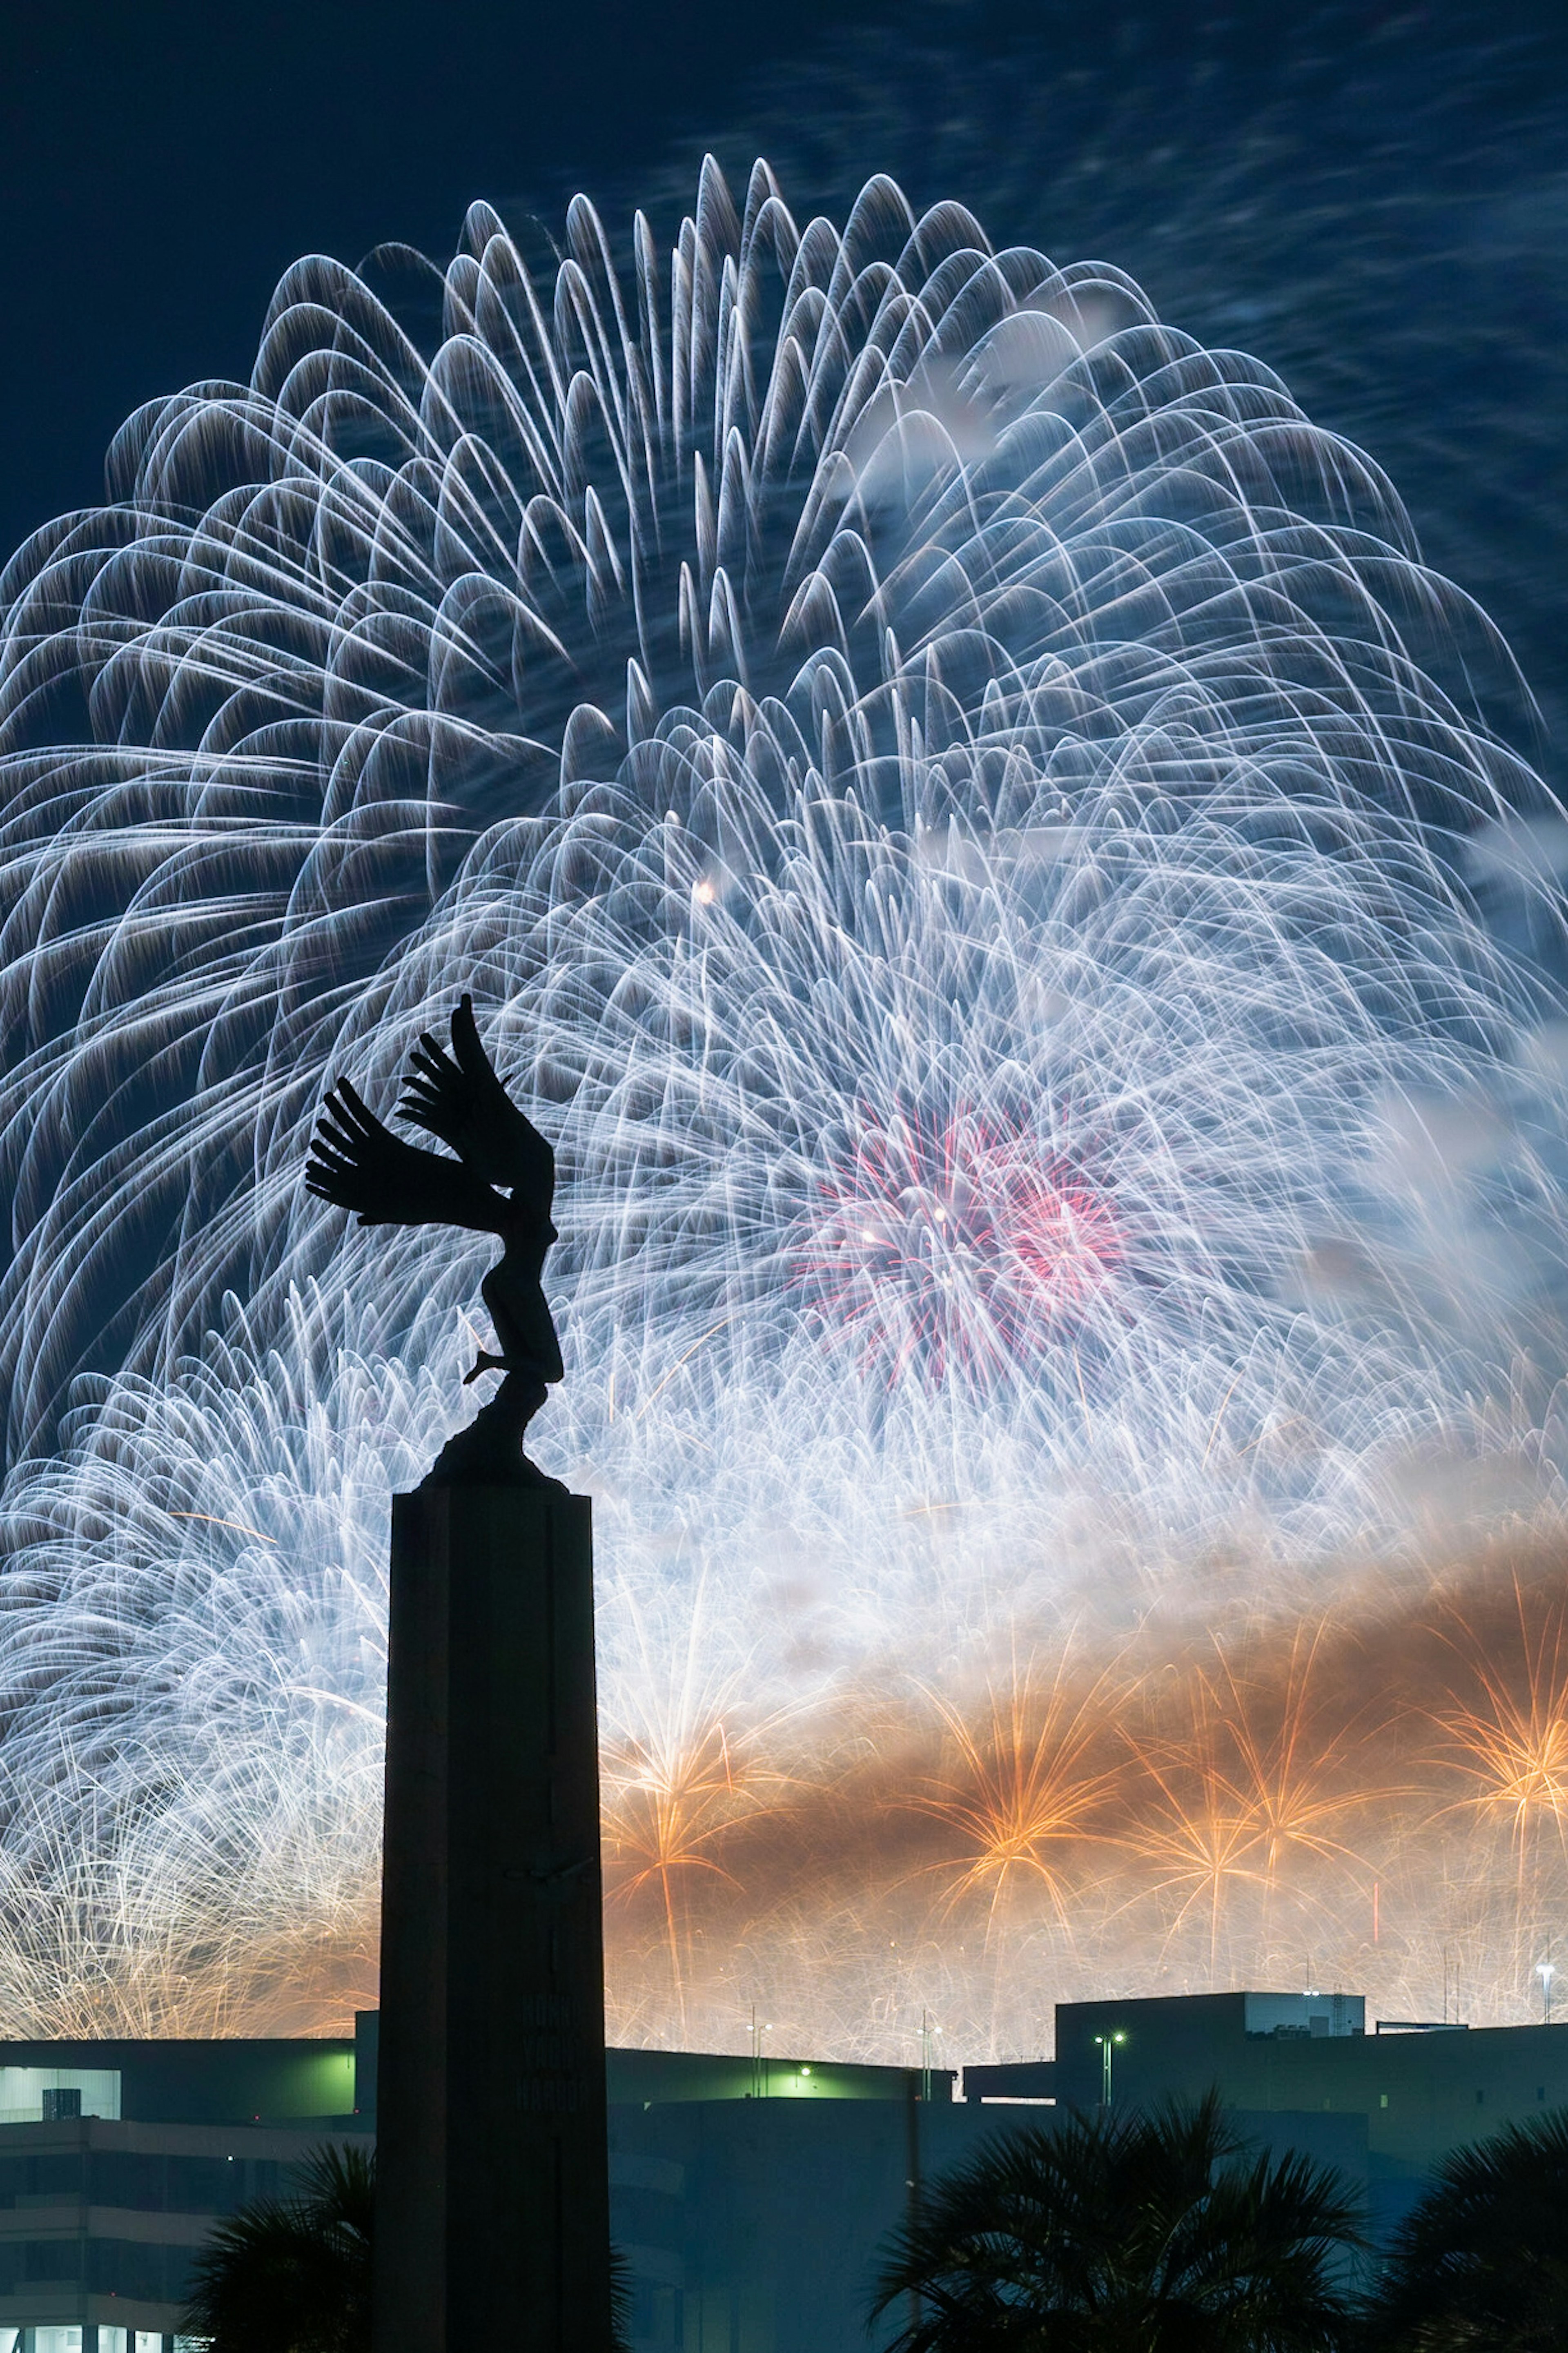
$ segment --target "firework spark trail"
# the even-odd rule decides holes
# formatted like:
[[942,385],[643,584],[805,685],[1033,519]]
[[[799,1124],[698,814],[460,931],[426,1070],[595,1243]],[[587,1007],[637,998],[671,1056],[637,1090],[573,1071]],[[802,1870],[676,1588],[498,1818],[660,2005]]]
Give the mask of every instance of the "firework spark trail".
[[636,1691],[640,1703],[629,1725],[608,1721],[602,1767],[607,1904],[637,1909],[639,1898],[654,1897],[669,1966],[667,2000],[682,2041],[688,2030],[686,1974],[690,1883],[702,1874],[738,1887],[721,1856],[741,1823],[752,1830],[786,1802],[790,1778],[767,1762],[769,1747],[783,1727],[756,1708],[753,1661],[714,1678],[702,1588],[694,1593],[679,1597],[671,1630],[668,1598],[659,1625],[634,1605],[627,1613],[636,1650],[636,1665],[622,1676],[616,1698]]
[[987,1896],[986,1934],[988,1942],[1022,1883],[1028,1895],[1044,1896],[1050,1914],[1064,1927],[1079,1899],[1082,1849],[1116,1784],[1104,1755],[1107,1724],[1126,1694],[1124,1682],[1105,1670],[1075,1690],[1069,1651],[1060,1658],[1047,1686],[1031,1680],[1015,1659],[1005,1682],[989,1691],[978,1726],[971,1725],[961,1708],[937,1692],[930,1703],[950,1736],[959,1777],[940,1781],[916,1803],[952,1835],[960,1855],[934,1867],[947,1879],[946,1909],[955,1913],[968,1897],[982,1892]]
[[1458,1767],[1466,1793],[1450,1810],[1468,1814],[1500,1836],[1512,1852],[1516,1933],[1529,1945],[1513,1957],[1516,1974],[1551,1952],[1551,1940],[1562,1910],[1563,1867],[1568,1862],[1568,1627],[1560,1594],[1544,1614],[1531,1609],[1517,1579],[1513,1588],[1514,1621],[1500,1640],[1495,1626],[1488,1641],[1460,1618],[1449,1636],[1471,1687],[1436,1717],[1436,1726],[1447,1759]]
[[[481,206],[445,277],[408,253],[300,265],[279,290],[249,385],[197,387],[132,418],[110,456],[118,504],[50,526],[7,569],[1,635],[1,1163],[15,1208],[0,1324],[12,1415],[0,1777],[17,2017],[121,2000],[142,2016],[272,2016],[282,1929],[362,1966],[377,1802],[384,1513],[456,1416],[474,1261],[419,1236],[344,1235],[303,1194],[304,1140],[329,1073],[383,1101],[414,1038],[471,986],[502,1060],[555,1137],[573,1209],[558,1281],[572,1375],[549,1417],[555,1463],[598,1504],[608,1725],[659,1819],[626,1829],[663,1879],[659,1938],[678,1980],[690,1883],[762,1820],[837,1704],[979,1658],[998,1612],[1050,1633],[1093,1597],[1112,1630],[1241,1553],[1278,1613],[1334,1558],[1395,1556],[1426,1456],[1499,1470],[1525,1511],[1557,1508],[1565,1258],[1559,1007],[1481,919],[1522,824],[1554,822],[1535,780],[1467,710],[1466,662],[1505,659],[1463,597],[1421,570],[1394,494],[1365,458],[1312,427],[1258,362],[1195,347],[1115,270],[993,252],[956,206],[914,219],[889,183],[871,183],[845,228],[795,226],[762,166],[739,210],[711,172],[666,269],[639,223],[624,275],[586,204],[542,272]],[[672,1676],[703,1592],[698,1706],[665,1704],[636,1630],[663,1626]],[[742,1753],[749,1795],[720,1803],[714,1760]],[[882,1942],[869,1894],[843,1935]],[[441,297],[438,343],[402,327]]]
[[[1239,1895],[1256,1897],[1255,1943],[1264,1951],[1278,1952],[1281,1941],[1269,1915],[1301,1875],[1297,1866],[1330,1863],[1352,1884],[1371,1884],[1363,1859],[1342,1836],[1370,1801],[1366,1776],[1353,1770],[1357,1723],[1340,1693],[1326,1698],[1315,1670],[1325,1630],[1297,1626],[1282,1659],[1266,1654],[1260,1679],[1221,1644],[1182,1680],[1180,1702],[1187,1721],[1130,1742],[1153,1803],[1132,1801],[1130,1845],[1152,1872],[1153,1894],[1166,1916],[1165,1950],[1191,1926],[1205,1926],[1208,1975],[1218,1979],[1228,1912]],[[1385,1774],[1376,1792],[1383,1804],[1408,1792],[1391,1785]]]
[[[1562,740],[1562,583],[1568,578],[1568,512],[1539,488],[1555,459],[1568,383],[1558,96],[1563,76],[1561,28],[1539,11],[1507,16],[1452,0],[1439,11],[1385,16],[1347,75],[1341,19],[1331,0],[1310,0],[1271,26],[1266,60],[1235,17],[1195,20],[1179,47],[1160,37],[1160,10],[1142,12],[1143,42],[1111,52],[1088,25],[1076,38],[1055,16],[1022,24],[1002,52],[987,50],[939,0],[910,0],[893,48],[876,27],[849,24],[762,76],[725,138],[741,170],[758,151],[771,155],[795,198],[840,217],[860,186],[869,155],[915,195],[960,195],[997,236],[1048,234],[1058,248],[1113,256],[1199,339],[1261,350],[1313,414],[1329,415],[1388,468],[1439,560],[1499,620]],[[687,144],[661,171],[627,179],[624,195],[679,218],[697,159]]]

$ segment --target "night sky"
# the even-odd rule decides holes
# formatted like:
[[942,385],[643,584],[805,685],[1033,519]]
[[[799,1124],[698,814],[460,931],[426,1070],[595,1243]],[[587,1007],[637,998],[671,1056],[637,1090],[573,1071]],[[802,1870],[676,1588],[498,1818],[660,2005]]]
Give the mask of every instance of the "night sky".
[[815,0],[779,12],[700,0],[675,9],[577,0],[566,7],[480,0],[442,9],[408,0],[371,7],[276,4],[215,10],[205,0],[161,0],[137,6],[65,4],[7,10],[0,51],[0,311],[6,322],[0,535],[7,549],[50,515],[100,495],[103,447],[123,417],[144,398],[199,378],[246,373],[271,288],[293,258],[314,249],[353,260],[381,239],[402,238],[446,253],[470,199],[517,196],[556,211],[565,192],[656,163],[678,136],[727,124],[769,64],[809,47],[842,12]]
[[[571,191],[673,208],[704,145],[734,161],[763,145],[802,199],[834,203],[874,168],[892,169],[919,198],[959,195],[1000,235],[1025,237],[1064,259],[1092,248],[1141,276],[1165,310],[1204,337],[1243,342],[1285,371],[1320,421],[1368,439],[1413,502],[1436,559],[1496,605],[1498,575],[1526,575],[1500,618],[1538,674],[1560,635],[1562,567],[1542,510],[1561,528],[1563,351],[1568,341],[1568,165],[1562,133],[1565,42],[1556,11],[1541,5],[1276,7],[964,0],[798,0],[788,9],[581,0],[570,6],[395,0],[375,9],[279,4],[223,11],[183,0],[133,8],[67,1],[7,11],[0,43],[0,311],[6,323],[0,539],[7,550],[46,518],[99,495],[106,441],[142,399],[205,376],[246,374],[268,294],[284,267],[310,249],[353,259],[384,237],[447,254],[471,197],[555,222]],[[1479,407],[1496,462],[1475,442]]]
[[[284,268],[311,249],[354,260],[382,239],[405,239],[444,258],[474,196],[555,229],[569,195],[585,187],[613,224],[640,203],[672,233],[708,146],[734,170],[767,152],[798,210],[842,207],[872,170],[889,170],[919,202],[958,195],[997,237],[1037,244],[1059,260],[1092,254],[1131,270],[1167,316],[1209,343],[1239,343],[1279,370],[1316,420],[1359,441],[1392,473],[1433,564],[1461,582],[1500,622],[1554,730],[1567,719],[1568,489],[1561,421],[1568,410],[1568,34],[1560,12],[1529,0],[1305,7],[1004,0],[801,0],[785,11],[694,0],[673,11],[594,0],[565,7],[399,0],[374,10],[289,4],[223,12],[181,0],[136,8],[65,3],[7,12],[0,44],[0,301],[9,361],[0,379],[0,543],[7,552],[47,518],[100,496],[106,443],[140,401],[201,378],[246,375],[268,296]],[[1545,736],[1523,748],[1562,785]]]

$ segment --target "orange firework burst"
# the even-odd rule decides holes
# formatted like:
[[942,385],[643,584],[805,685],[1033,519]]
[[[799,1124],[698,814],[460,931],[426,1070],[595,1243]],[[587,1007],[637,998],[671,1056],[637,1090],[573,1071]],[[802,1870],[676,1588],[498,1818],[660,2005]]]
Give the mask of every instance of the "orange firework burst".
[[1448,1756],[1475,1787],[1461,1806],[1505,1829],[1514,1849],[1521,1886],[1545,1836],[1568,1855],[1568,1638],[1563,1602],[1554,1599],[1533,1622],[1523,1588],[1516,1577],[1512,1588],[1518,1637],[1510,1660],[1500,1657],[1495,1643],[1483,1648],[1475,1630],[1463,1626],[1450,1644],[1471,1669],[1479,1693],[1476,1701],[1434,1717]]
[[[679,2027],[684,2036],[687,2021],[686,1930],[690,1883],[701,1876],[735,1885],[716,1850],[740,1824],[773,1809],[790,1777],[762,1763],[762,1753],[782,1721],[777,1715],[760,1721],[744,1715],[744,1678],[737,1672],[715,1685],[700,1670],[701,1591],[688,1632],[685,1672],[673,1679],[649,1671],[639,1684],[650,1705],[639,1725],[624,1728],[605,1745],[602,1764],[602,1819],[610,1900],[627,1906],[645,1895],[656,1895]],[[649,1632],[639,1621],[639,1638]]]
[[940,1694],[929,1694],[957,1754],[958,1777],[940,1783],[914,1804],[957,1834],[960,1857],[931,1867],[951,1873],[945,1909],[977,1893],[988,1896],[987,1938],[1009,1894],[1025,1883],[1041,1891],[1060,1925],[1068,1926],[1068,1859],[1079,1857],[1115,1778],[1103,1761],[1094,1761],[1121,1687],[1114,1667],[1080,1684],[1064,1660],[1047,1682],[1016,1664],[1005,1687],[991,1686],[977,1725]]
[[679,2027],[684,2037],[687,2022],[687,1915],[689,1883],[699,1874],[736,1885],[715,1852],[739,1823],[769,1810],[787,1777],[763,1769],[756,1760],[754,1736],[749,1732],[734,1741],[721,1717],[618,1746],[605,1754],[602,1788],[605,1858],[611,1879],[610,1900],[629,1905],[644,1894],[656,1894]]
[[1270,1906],[1294,1876],[1292,1865],[1331,1864],[1362,1873],[1364,1860],[1338,1834],[1351,1811],[1368,1801],[1368,1793],[1348,1771],[1359,1740],[1355,1720],[1333,1719],[1313,1676],[1326,1630],[1321,1625],[1296,1633],[1283,1666],[1248,1674],[1219,1649],[1212,1664],[1197,1666],[1183,1686],[1187,1721],[1181,1734],[1128,1739],[1155,1799],[1149,1816],[1127,1835],[1131,1852],[1153,1868],[1155,1897],[1176,1905],[1167,1931],[1166,1946],[1196,1917],[1206,1917],[1209,1970],[1217,1968],[1225,1919],[1233,1898],[1246,1890],[1258,1895],[1265,1937]]

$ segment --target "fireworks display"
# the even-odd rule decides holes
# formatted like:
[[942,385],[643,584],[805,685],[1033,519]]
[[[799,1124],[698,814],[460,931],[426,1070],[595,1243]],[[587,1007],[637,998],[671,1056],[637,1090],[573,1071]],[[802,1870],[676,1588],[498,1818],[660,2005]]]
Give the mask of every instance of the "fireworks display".
[[482,1241],[344,1229],[303,1189],[306,1136],[331,1078],[384,1109],[413,1040],[471,987],[496,1061],[558,1148],[563,1242],[551,1263],[569,1376],[534,1431],[539,1457],[596,1503],[614,2035],[742,2047],[754,2001],[783,2046],[896,2058],[929,2008],[958,2058],[1037,2048],[1052,2002],[1079,1991],[1334,1981],[1409,2014],[1519,2015],[1564,1892],[1568,1656],[1549,1568],[1563,1515],[1568,1050],[1556,884],[1568,830],[1499,718],[1525,705],[1505,649],[1464,596],[1424,570],[1392,488],[1252,358],[1198,347],[1109,266],[1059,267],[873,181],[842,227],[795,223],[761,165],[739,205],[711,170],[670,254],[639,219],[621,257],[581,200],[558,255],[528,256],[482,207],[445,274],[406,251],[299,266],[279,289],[249,385],[202,385],[132,417],[110,454],[111,503],[43,531],[4,575],[4,1171],[15,1208],[0,1324],[10,1404],[0,1760],[1,2013],[10,2031],[325,2029],[373,1995],[387,1507],[460,1418]]

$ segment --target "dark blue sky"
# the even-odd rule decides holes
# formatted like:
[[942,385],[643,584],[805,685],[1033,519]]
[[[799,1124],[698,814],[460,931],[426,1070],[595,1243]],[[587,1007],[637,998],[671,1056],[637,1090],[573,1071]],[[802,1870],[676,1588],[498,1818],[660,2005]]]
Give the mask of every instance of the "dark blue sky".
[[474,196],[556,223],[574,186],[604,197],[612,222],[636,200],[671,223],[704,144],[737,164],[765,149],[795,204],[841,206],[872,169],[889,168],[920,201],[952,193],[973,204],[995,234],[1128,267],[1169,317],[1208,342],[1237,342],[1279,368],[1318,420],[1352,436],[1390,469],[1433,558],[1493,610],[1561,730],[1568,733],[1568,479],[1563,419],[1568,413],[1568,25],[1548,0],[689,0],[681,7],[613,0],[385,0],[375,7],[292,0],[223,7],[208,0],[30,0],[0,24],[0,554],[50,515],[100,495],[104,445],[139,401],[205,376],[246,375],[272,285],[299,253],[324,249],[350,261],[387,237],[446,254]]
[[519,190],[546,204],[570,181],[634,169],[661,154],[679,130],[725,119],[759,68],[810,42],[838,11],[811,0],[781,13],[750,5],[619,5],[613,0],[382,1],[373,8],[280,0],[226,6],[206,0],[50,1],[7,9],[0,49],[0,315],[6,322],[0,537],[6,548],[49,514],[100,494],[103,444],[138,400],[203,375],[246,372],[267,298],[282,269],[300,251],[323,248],[351,259],[387,237],[447,250],[468,200]]
[[[311,248],[351,259],[390,237],[446,252],[470,198],[530,200],[552,215],[573,187],[627,186],[672,152],[718,139],[766,111],[771,91],[823,55],[832,33],[885,34],[890,58],[911,13],[894,0],[380,0],[376,6],[294,0],[222,5],[207,0],[35,0],[0,14],[0,317],[5,321],[0,542],[7,551],[39,521],[100,493],[103,445],[137,401],[205,375],[245,373],[269,290],[290,259]],[[1021,37],[1042,37],[1065,69],[1115,75],[1151,49],[1174,71],[1194,39],[1268,57],[1275,11],[1171,0],[1152,11],[1125,0],[960,0],[939,12],[968,59],[1000,57]]]

